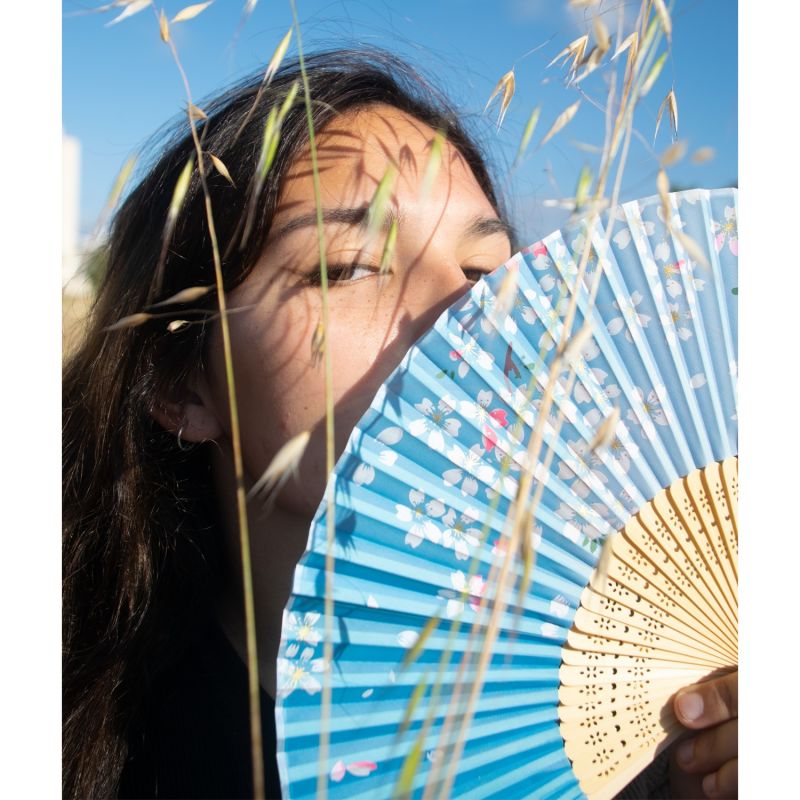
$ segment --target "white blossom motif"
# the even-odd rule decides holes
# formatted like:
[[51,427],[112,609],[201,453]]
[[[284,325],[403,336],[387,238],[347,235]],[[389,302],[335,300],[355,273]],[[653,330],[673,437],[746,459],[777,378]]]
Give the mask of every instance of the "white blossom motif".
[[442,428],[453,437],[458,437],[461,421],[449,418],[454,410],[456,401],[446,396],[439,400],[435,406],[429,398],[424,398],[421,402],[415,404],[415,408],[422,413],[424,417],[411,421],[408,426],[409,432],[414,436],[420,438],[427,436],[427,442],[431,449],[440,452],[444,450],[445,441],[441,431]]
[[645,236],[647,237],[652,236],[655,230],[655,223],[651,221],[646,221],[638,217],[627,219],[628,227],[620,229],[613,237],[613,241],[621,251],[626,249],[632,240],[632,235]]
[[508,423],[505,410],[500,408],[490,409],[494,394],[489,390],[480,390],[477,396],[477,401],[465,400],[460,402],[459,409],[462,416],[468,419],[476,421],[483,429],[483,446],[488,452],[497,442],[497,436],[494,430],[488,424],[490,418],[502,427],[506,427]]
[[590,450],[588,443],[581,439],[567,443],[570,450],[574,453],[575,457],[559,461],[558,477],[564,480],[571,480],[577,478],[570,488],[574,491],[576,495],[584,499],[590,494],[590,489],[584,478],[590,477],[602,484],[606,484],[608,480],[602,461],[595,451]]
[[715,248],[719,253],[727,242],[729,250],[734,256],[738,256],[738,227],[736,217],[735,208],[731,206],[726,206],[724,210],[725,223],[713,221],[713,226],[715,234]]
[[451,360],[459,362],[457,369],[459,377],[463,379],[468,374],[470,367],[466,357],[469,356],[477,361],[477,368],[483,370],[488,370],[492,368],[494,363],[494,359],[492,355],[484,350],[472,339],[468,337],[465,340],[451,332],[449,336],[451,343],[456,347],[448,353]]
[[321,639],[320,633],[314,628],[320,617],[319,613],[311,612],[305,613],[301,619],[299,614],[295,612],[287,612],[284,621],[284,628],[286,632],[286,638],[298,642],[303,642],[314,647],[318,644]]
[[684,341],[689,339],[694,335],[691,329],[686,323],[692,320],[691,312],[686,309],[682,309],[678,303],[668,303],[669,313],[669,318],[675,327],[676,332],[679,338]]
[[[607,324],[607,329],[612,336],[616,336],[624,329],[625,336],[628,341],[632,343],[633,341],[629,328],[634,325],[635,320],[642,328],[647,327],[651,318],[647,315],[637,312],[637,308],[641,303],[643,299],[642,293],[637,290],[632,293],[630,297],[614,301],[612,305],[621,312],[621,316],[613,317]],[[624,323],[628,322],[628,328]]]
[[706,377],[704,373],[698,373],[691,376],[690,379],[690,384],[692,388],[697,389],[702,387],[706,385],[707,381]]
[[486,452],[479,444],[475,444],[467,451],[454,446],[449,453],[450,459],[459,466],[445,471],[442,476],[445,486],[459,486],[463,496],[469,495],[474,496],[477,492],[479,480],[484,483],[490,483],[494,480],[495,470],[484,462]]
[[669,245],[666,241],[663,241],[654,248],[654,257],[660,261],[664,262],[668,260],[671,254],[671,249]]
[[458,560],[464,560],[469,557],[471,549],[479,545],[481,530],[473,526],[478,517],[478,512],[473,509],[468,509],[463,513],[457,516],[453,509],[449,509],[442,520],[445,527],[442,534],[442,545],[446,548],[453,550]]
[[369,485],[374,480],[375,470],[373,466],[365,463],[360,463],[355,469],[353,477],[353,482],[359,485]]
[[565,618],[570,612],[570,607],[566,599],[562,595],[558,595],[550,601],[549,611],[551,615],[561,618]]
[[548,638],[559,638],[561,634],[561,629],[557,626],[551,623],[546,622],[541,624],[541,634]]
[[653,422],[660,426],[667,426],[669,422],[658,395],[655,390],[651,390],[646,397],[642,389],[638,387],[634,387],[642,408],[647,416],[646,424],[642,424],[638,416],[629,408],[626,414],[626,418],[637,425],[641,425],[644,436],[649,439],[655,435],[655,429],[652,424]]
[[678,279],[682,270],[686,265],[684,258],[677,261],[665,264],[662,268],[662,272],[667,293],[673,299],[683,294],[683,288]]
[[[277,676],[278,692],[281,697],[288,697],[295,689],[300,688],[310,695],[318,693],[321,689],[320,681],[313,675],[326,671],[324,658],[313,658],[314,648],[306,646],[298,658],[277,658]],[[293,656],[297,648],[292,648],[290,652]],[[287,648],[287,656],[291,649]]]
[[397,636],[398,644],[405,649],[412,649],[419,639],[419,632],[412,630],[403,630]]
[[464,611],[465,605],[462,598],[466,591],[467,595],[467,606],[477,613],[485,590],[485,582],[482,576],[478,575],[470,576],[468,580],[466,574],[460,570],[450,574],[452,590],[439,590],[439,596],[447,599],[446,610],[446,616],[451,619],[458,616]]
[[[632,455],[635,458],[639,453],[639,449],[636,445],[632,443],[626,448],[619,436],[615,436],[612,440],[608,447],[609,451],[616,462],[625,473],[629,472]],[[619,422],[619,428],[624,428],[624,423]]]
[[432,522],[431,517],[437,518],[443,516],[445,509],[444,504],[438,500],[429,500],[426,504],[426,498],[423,492],[412,489],[409,493],[410,508],[399,504],[395,505],[397,519],[404,523],[410,523],[405,539],[405,543],[416,549],[425,539],[438,544],[441,540],[441,530]]
[[[590,371],[596,381],[599,385],[601,394],[605,396],[611,402],[621,394],[621,390],[617,383],[605,383],[608,378],[608,373],[601,369],[593,367]],[[574,398],[576,402],[583,404],[591,401],[592,397],[583,382],[576,382],[574,389]]]

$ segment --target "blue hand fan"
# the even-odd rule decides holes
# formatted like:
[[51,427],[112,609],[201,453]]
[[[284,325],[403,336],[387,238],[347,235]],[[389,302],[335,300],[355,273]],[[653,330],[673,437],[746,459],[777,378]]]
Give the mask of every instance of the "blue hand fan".
[[[517,254],[458,300],[412,348],[380,389],[355,429],[327,487],[334,493],[333,662],[323,656],[327,503],[318,508],[285,614],[278,668],[277,728],[283,796],[315,797],[318,773],[324,768],[330,797],[613,797],[677,736],[680,729],[670,710],[675,690],[734,667],[737,662],[737,192],[694,190],[622,204],[595,221],[559,231]],[[506,559],[513,546],[509,525],[520,480],[531,469],[537,495],[518,554]],[[322,680],[331,680],[329,763],[319,765]],[[558,345],[573,294],[572,344]],[[538,460],[530,467],[529,443],[537,429],[543,438]],[[556,357],[564,369],[548,375]],[[502,564],[509,571],[500,593]]]

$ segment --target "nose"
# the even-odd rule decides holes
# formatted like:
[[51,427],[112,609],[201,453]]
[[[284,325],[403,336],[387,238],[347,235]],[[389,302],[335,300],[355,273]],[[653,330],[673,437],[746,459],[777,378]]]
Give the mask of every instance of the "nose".
[[472,284],[467,279],[460,266],[451,254],[431,252],[419,258],[406,272],[408,283],[403,292],[403,305],[415,330],[417,338],[433,325],[438,317],[460,297],[470,289]]

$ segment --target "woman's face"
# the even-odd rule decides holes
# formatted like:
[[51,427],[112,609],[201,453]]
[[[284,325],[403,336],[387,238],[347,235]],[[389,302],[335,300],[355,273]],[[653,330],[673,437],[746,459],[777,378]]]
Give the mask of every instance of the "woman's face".
[[[377,105],[336,118],[318,136],[318,158],[329,280],[329,328],[327,342],[332,360],[336,457],[341,453],[352,430],[379,387],[411,346],[447,307],[484,273],[491,271],[511,256],[509,235],[463,158],[446,142],[435,182],[422,191],[434,130],[394,107]],[[325,450],[325,368],[317,346],[323,313],[311,154],[306,151],[289,170],[264,253],[248,278],[228,296],[230,308],[245,307],[229,317],[245,471],[251,483],[258,479],[282,445],[305,430],[311,434],[296,480],[290,480],[277,502],[289,512],[312,515],[322,497],[327,476]],[[398,169],[387,209],[398,222],[396,244],[388,275],[378,277],[387,227],[370,239],[362,217],[390,163]],[[221,427],[229,432],[221,336],[218,329],[212,334],[207,375],[211,404]]]

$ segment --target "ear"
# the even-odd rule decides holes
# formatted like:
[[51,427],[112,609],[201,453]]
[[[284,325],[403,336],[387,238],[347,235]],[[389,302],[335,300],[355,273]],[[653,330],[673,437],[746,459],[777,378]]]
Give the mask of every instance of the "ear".
[[168,431],[180,437],[181,441],[197,443],[220,439],[224,432],[224,428],[212,400],[205,378],[201,377],[196,381],[194,386],[185,388],[182,396],[176,399],[158,401],[150,412],[152,418]]

